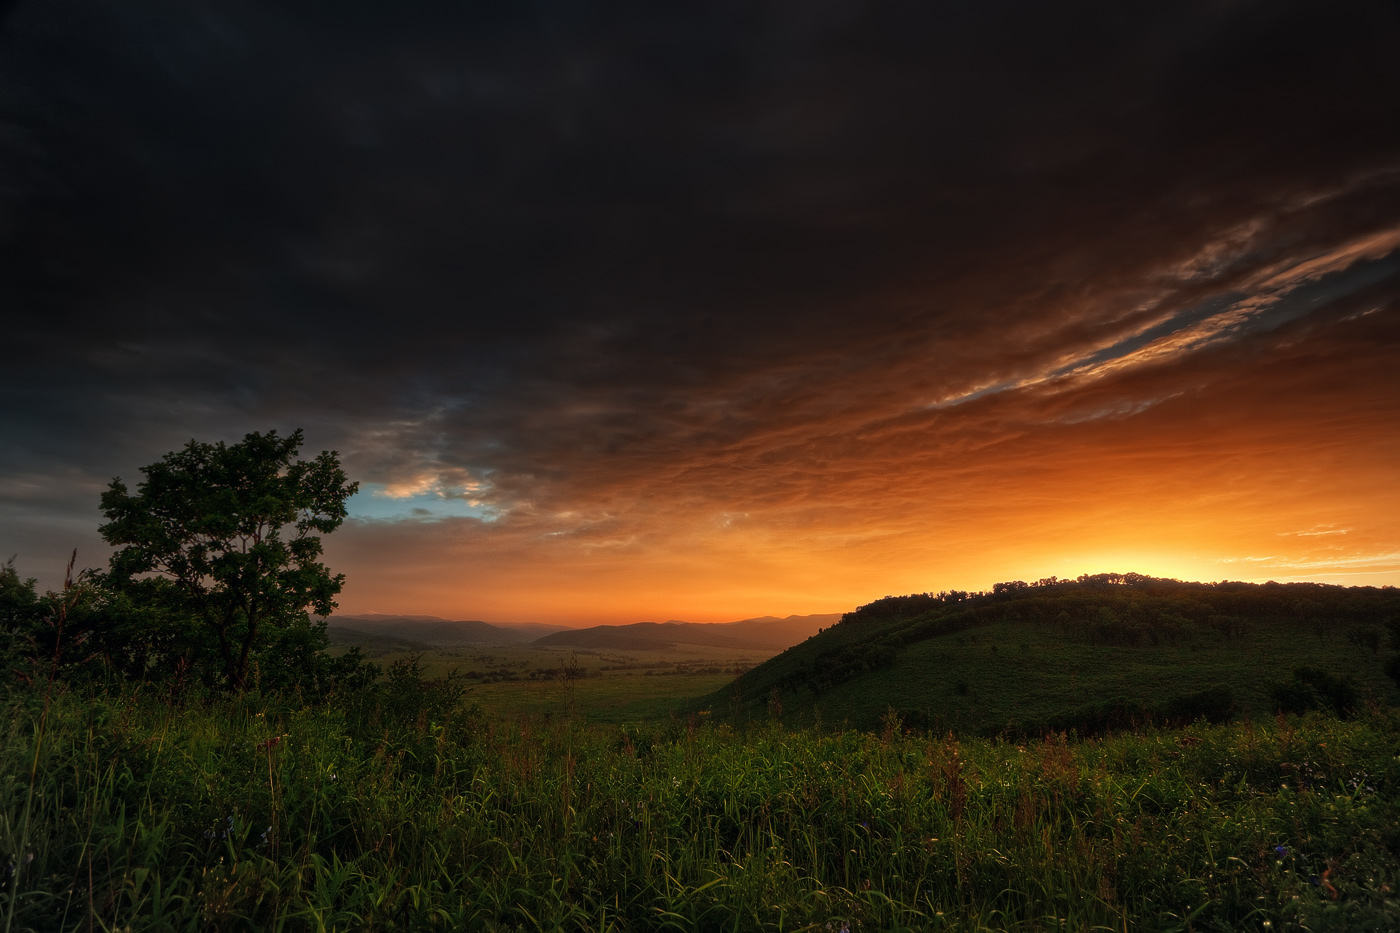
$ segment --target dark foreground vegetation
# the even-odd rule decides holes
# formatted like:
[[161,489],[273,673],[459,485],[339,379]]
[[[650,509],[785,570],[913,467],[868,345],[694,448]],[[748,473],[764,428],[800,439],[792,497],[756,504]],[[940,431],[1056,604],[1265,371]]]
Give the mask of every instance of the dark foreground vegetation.
[[893,715],[879,732],[789,730],[772,721],[736,731],[700,716],[648,726],[591,726],[572,719],[497,721],[456,705],[451,684],[420,681],[406,664],[379,685],[308,705],[256,693],[192,696],[177,704],[155,691],[92,695],[63,689],[9,692],[0,725],[0,921],[6,930],[1028,930],[1392,930],[1400,927],[1400,722],[1392,709],[1364,709],[1346,721],[1322,714],[1076,740],[1057,735],[1021,743],[907,732]]

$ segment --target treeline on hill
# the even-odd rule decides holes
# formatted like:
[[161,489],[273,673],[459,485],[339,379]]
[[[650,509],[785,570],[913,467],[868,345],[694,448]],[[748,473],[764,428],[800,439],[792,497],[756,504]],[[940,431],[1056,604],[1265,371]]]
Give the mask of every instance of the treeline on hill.
[[[846,613],[834,627],[752,671],[733,687],[733,696],[806,694],[811,702],[856,679],[891,668],[913,645],[947,636],[976,638],[975,631],[996,623],[1019,623],[1054,632],[1059,642],[1151,651],[1155,648],[1237,644],[1258,627],[1288,624],[1330,639],[1340,635],[1363,654],[1378,658],[1386,648],[1400,651],[1400,591],[1393,587],[1344,587],[1310,583],[1192,583],[1131,573],[1103,573],[1064,580],[1056,578],[998,583],[989,592],[948,591],[885,597]],[[1079,731],[1082,735],[1149,724],[1177,725],[1201,719],[1225,722],[1237,711],[1235,693],[1229,685],[1219,685],[1162,696],[1153,703],[1108,696],[1039,719],[999,728],[1004,732]],[[1347,679],[1304,663],[1293,668],[1291,676],[1262,684],[1276,710],[1286,712],[1325,711],[1345,717],[1359,705],[1359,694]],[[907,727],[937,726],[925,709],[895,707]],[[1384,660],[1386,674],[1400,683],[1400,653]],[[970,687],[960,680],[954,690],[966,696]]]
[[1304,619],[1320,629],[1346,627],[1348,637],[1379,652],[1382,626],[1396,632],[1400,619],[1400,592],[1393,587],[1344,587],[1313,583],[1186,582],[1131,573],[1100,573],[1065,581],[1052,576],[1032,583],[1017,580],[995,584],[990,592],[951,591],[882,598],[843,615],[840,624],[851,625],[898,621],[911,623],[911,640],[918,640],[919,626],[962,612],[996,612],[999,618],[1054,623],[1067,632],[1098,643],[1120,645],[1175,643],[1204,627],[1228,636],[1239,636],[1251,622],[1282,618]]

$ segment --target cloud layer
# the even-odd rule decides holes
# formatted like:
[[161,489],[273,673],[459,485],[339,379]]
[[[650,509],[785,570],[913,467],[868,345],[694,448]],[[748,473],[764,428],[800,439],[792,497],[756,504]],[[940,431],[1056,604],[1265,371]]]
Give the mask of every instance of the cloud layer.
[[1400,584],[1400,307],[1400,73],[1392,65],[1400,18],[1393,4],[1198,3],[1132,11],[1108,4],[896,8],[853,3],[644,5],[595,12],[550,2],[501,10],[351,11],[335,6],[208,2],[153,13],[73,1],[17,5],[0,26],[0,287],[7,305],[0,427],[0,545],[27,572],[51,580],[69,547],[100,563],[96,501],[104,484],[186,442],[304,426],[311,448],[335,448],[364,488],[351,522],[327,541],[330,563],[349,574],[345,609],[590,623],[834,611],[890,593],[1114,569],[1199,578],[1300,578]]

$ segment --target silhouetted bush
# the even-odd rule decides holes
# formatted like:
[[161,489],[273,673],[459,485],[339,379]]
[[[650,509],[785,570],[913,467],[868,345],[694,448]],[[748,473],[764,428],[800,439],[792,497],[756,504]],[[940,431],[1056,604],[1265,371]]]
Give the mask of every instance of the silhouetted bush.
[[380,682],[367,685],[345,700],[349,719],[362,734],[373,735],[388,729],[399,731],[407,728],[422,731],[431,723],[441,723],[459,709],[466,687],[455,671],[439,680],[424,680],[424,670],[420,664],[421,654],[393,662]]
[[1266,690],[1279,712],[1297,714],[1318,710],[1329,712],[1345,720],[1358,706],[1358,695],[1349,678],[1344,679],[1335,677],[1322,670],[1308,666],[1300,666],[1294,670],[1292,680],[1269,682],[1266,686]]
[[1159,716],[1159,721],[1169,725],[1184,725],[1202,719],[1215,724],[1227,722],[1233,717],[1236,707],[1232,691],[1227,686],[1219,685],[1205,690],[1171,697]]

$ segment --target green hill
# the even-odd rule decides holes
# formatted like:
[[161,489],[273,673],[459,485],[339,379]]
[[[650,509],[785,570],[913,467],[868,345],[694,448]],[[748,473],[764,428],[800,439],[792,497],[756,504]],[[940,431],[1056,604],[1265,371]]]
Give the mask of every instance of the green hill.
[[1330,709],[1344,714],[1366,702],[1400,703],[1396,682],[1389,677],[1400,620],[1400,589],[1310,584],[1187,583],[1132,574],[1099,574],[1074,580],[1000,583],[989,593],[950,592],[887,597],[846,614],[840,622],[746,673],[731,686],[700,701],[717,717],[758,718],[778,714],[789,724],[820,722],[875,729],[892,708],[908,727],[976,733],[1019,735],[1068,730],[1090,733],[1148,723],[1272,716],[1279,710]]
[[560,626],[525,625],[521,626],[497,625],[477,620],[454,621],[431,616],[416,616],[373,614],[333,616],[328,620],[332,633],[338,628],[350,628],[371,635],[429,646],[489,645],[494,646],[527,644],[542,634],[559,630]]

